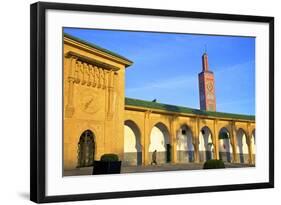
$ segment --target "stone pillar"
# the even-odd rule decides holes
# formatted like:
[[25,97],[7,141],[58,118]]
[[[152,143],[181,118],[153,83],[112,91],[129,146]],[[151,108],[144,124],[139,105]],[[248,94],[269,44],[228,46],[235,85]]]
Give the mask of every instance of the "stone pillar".
[[247,140],[246,140],[248,148],[248,152],[249,158],[248,162],[249,164],[253,164],[253,160],[252,145],[252,139],[250,135],[250,130],[249,128],[250,126],[248,122],[247,127]]
[[172,147],[172,153],[171,151],[172,157],[172,163],[177,163],[177,137],[176,122],[176,118],[178,117],[174,116],[173,115],[170,125],[170,139]]
[[232,162],[237,163],[238,163],[237,154],[237,140],[236,129],[235,122],[232,122],[231,131],[232,138],[231,141],[232,149],[232,153],[233,157]]
[[73,70],[75,70],[77,58],[75,57],[70,57],[68,60],[67,69],[69,69],[68,74],[67,80],[68,80],[68,92],[67,104],[65,110],[65,116],[68,117],[72,117],[72,116],[74,113],[73,96],[74,88],[75,78],[73,74]]
[[145,126],[143,123],[143,128],[141,134],[142,132],[141,137],[141,142],[140,140],[141,145],[142,159],[142,164],[140,165],[144,166],[145,165],[146,153],[145,155],[146,151],[146,150],[145,146],[146,148],[145,141],[146,136],[145,133],[146,135],[145,130]]
[[150,164],[151,162],[149,160],[149,152],[150,136],[150,124],[149,120],[150,116],[150,111],[146,111],[144,117],[144,159],[143,161],[145,166]]
[[197,137],[196,136],[195,141],[193,144],[194,148],[194,161],[195,163],[199,163],[200,159],[199,154],[199,141]]
[[193,129],[193,134],[194,134],[193,138],[194,140],[193,144],[194,148],[194,160],[197,164],[198,163],[200,162],[199,151],[199,136],[200,130],[199,130],[200,128],[199,123],[199,119],[197,116],[196,120],[195,125],[194,124],[195,129]]
[[253,164],[253,156],[252,151],[251,140],[249,137],[247,141],[248,151],[249,158],[248,162],[249,164]]
[[214,135],[212,139],[214,147],[214,158],[218,160],[219,158],[219,142],[218,137],[217,124],[217,120],[214,120],[214,128],[213,133]]

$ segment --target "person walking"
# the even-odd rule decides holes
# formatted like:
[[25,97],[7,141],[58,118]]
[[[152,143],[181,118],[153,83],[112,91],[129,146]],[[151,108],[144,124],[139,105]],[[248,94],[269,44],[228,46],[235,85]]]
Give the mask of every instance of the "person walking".
[[155,164],[156,166],[157,164],[157,150],[154,150],[153,154],[152,152],[152,160],[151,165]]

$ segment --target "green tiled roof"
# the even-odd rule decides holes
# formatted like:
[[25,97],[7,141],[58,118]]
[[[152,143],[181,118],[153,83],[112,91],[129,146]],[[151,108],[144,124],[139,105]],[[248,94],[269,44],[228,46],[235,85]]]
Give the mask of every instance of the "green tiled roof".
[[163,110],[173,112],[202,115],[214,117],[231,118],[249,120],[255,120],[255,116],[253,115],[247,115],[237,114],[218,112],[204,111],[197,109],[190,108],[179,106],[165,104],[154,102],[146,101],[137,99],[129,98],[125,98],[125,105],[132,106],[134,106],[148,108]]
[[123,56],[120,55],[116,53],[101,47],[89,42],[73,36],[69,34],[65,33],[64,32],[64,36],[71,39],[79,42],[88,46],[102,51],[109,54],[117,57],[127,61],[131,63],[133,63],[132,61],[128,59]]

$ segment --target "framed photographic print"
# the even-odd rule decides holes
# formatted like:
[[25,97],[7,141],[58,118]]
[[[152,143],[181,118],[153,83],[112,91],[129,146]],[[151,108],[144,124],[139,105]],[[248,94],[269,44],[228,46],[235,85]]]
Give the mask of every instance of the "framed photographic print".
[[266,188],[274,188],[274,18],[270,17],[134,8],[40,2],[31,5],[31,139],[30,196],[31,200],[38,203],[176,194]]

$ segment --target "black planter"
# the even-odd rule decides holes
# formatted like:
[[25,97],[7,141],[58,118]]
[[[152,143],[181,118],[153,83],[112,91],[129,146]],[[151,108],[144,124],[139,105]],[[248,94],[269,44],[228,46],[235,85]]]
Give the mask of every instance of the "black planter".
[[94,161],[93,168],[93,175],[104,174],[120,174],[121,168],[121,161]]

